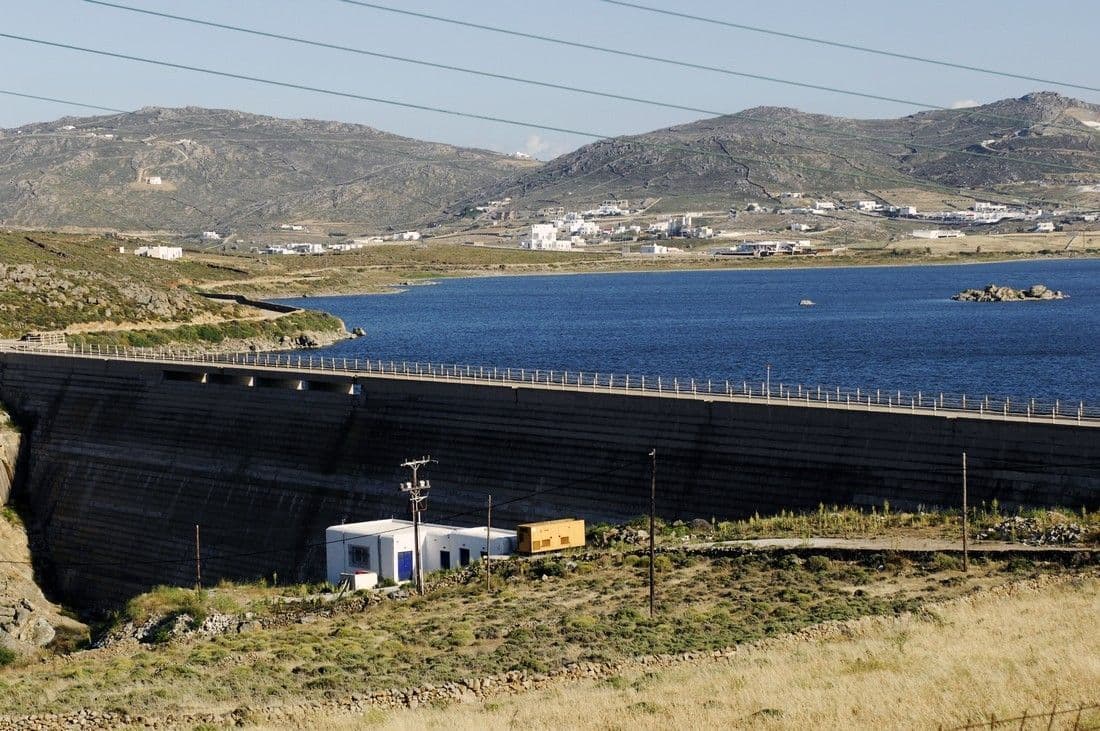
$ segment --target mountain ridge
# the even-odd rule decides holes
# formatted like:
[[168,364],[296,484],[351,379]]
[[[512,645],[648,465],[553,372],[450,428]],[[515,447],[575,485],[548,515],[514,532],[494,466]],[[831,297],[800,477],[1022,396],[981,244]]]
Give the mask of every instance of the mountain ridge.
[[202,230],[256,230],[289,221],[367,232],[446,221],[492,199],[512,198],[512,208],[532,210],[548,204],[582,207],[608,197],[661,200],[672,207],[720,209],[749,200],[775,199],[786,190],[817,194],[917,188],[956,190],[971,196],[1001,193],[1039,200],[1052,189],[1100,183],[1100,106],[1050,92],[1038,92],[964,109],[926,110],[898,118],[852,119],[808,112],[785,106],[762,106],[642,133],[595,141],[542,164],[489,151],[418,140],[359,124],[311,119],[287,119],[232,110],[195,107],[144,107],[134,112],[58,119],[0,131],[0,224],[11,226],[168,230],[192,234]]
[[415,139],[352,123],[302,119],[292,120],[225,109],[145,107],[134,112],[86,117],[67,116],[53,122],[35,123],[0,132],[0,221],[8,225],[167,229],[185,232],[242,227],[263,228],[288,219],[354,223],[373,230],[433,219],[452,198],[476,186],[532,165],[498,153]]
[[[996,187],[1025,183],[1044,184],[1072,173],[1064,168],[1081,167],[1089,180],[1100,181],[1100,131],[1084,122],[1100,123],[1100,107],[1052,92],[1036,92],[1025,96],[957,110],[928,110],[897,118],[853,119],[805,112],[789,107],[757,107],[638,134],[596,141],[548,162],[537,170],[524,172],[486,188],[457,203],[458,209],[480,199],[510,196],[521,206],[590,202],[609,196],[637,199],[657,197],[719,207],[726,202],[775,197],[779,191],[790,190],[820,193],[898,187],[950,187],[992,192]],[[684,147],[696,154],[682,155]],[[573,189],[583,181],[586,189]]]

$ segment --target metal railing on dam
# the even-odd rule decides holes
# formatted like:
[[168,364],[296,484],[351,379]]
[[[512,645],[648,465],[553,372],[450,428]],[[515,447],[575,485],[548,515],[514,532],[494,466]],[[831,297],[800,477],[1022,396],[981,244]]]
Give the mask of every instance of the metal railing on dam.
[[1062,400],[1018,399],[914,391],[813,386],[795,384],[687,378],[544,369],[514,368],[317,356],[299,353],[255,352],[213,353],[183,348],[62,347],[9,341],[0,343],[0,353],[7,351],[68,357],[258,369],[277,369],[305,376],[321,373],[351,377],[378,377],[479,385],[509,385],[518,387],[654,397],[711,400],[774,405],[928,415],[950,418],[965,418],[1100,427],[1100,407]]

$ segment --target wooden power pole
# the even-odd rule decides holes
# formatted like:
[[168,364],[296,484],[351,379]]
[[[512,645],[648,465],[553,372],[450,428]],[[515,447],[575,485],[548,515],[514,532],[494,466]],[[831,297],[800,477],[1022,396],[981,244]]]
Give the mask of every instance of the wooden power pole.
[[651,486],[649,512],[649,611],[651,619],[655,614],[655,502],[656,480],[656,448],[650,451],[651,463]]
[[202,586],[200,542],[200,525],[195,523],[195,560],[196,582],[196,588],[201,590]]
[[419,594],[424,594],[423,574],[421,556],[421,546],[419,533],[420,515],[425,505],[430,484],[427,480],[418,480],[418,469],[433,460],[429,456],[416,460],[408,460],[400,466],[410,468],[413,480],[402,484],[401,489],[410,495],[410,505],[413,518],[414,540],[414,571],[416,587]]
[[486,554],[485,558],[486,576],[486,591],[491,592],[491,521],[492,497],[490,493],[488,496],[487,516],[486,531]]
[[969,573],[968,534],[968,513],[967,456],[965,451],[962,454],[962,537],[963,559],[963,567],[964,573]]

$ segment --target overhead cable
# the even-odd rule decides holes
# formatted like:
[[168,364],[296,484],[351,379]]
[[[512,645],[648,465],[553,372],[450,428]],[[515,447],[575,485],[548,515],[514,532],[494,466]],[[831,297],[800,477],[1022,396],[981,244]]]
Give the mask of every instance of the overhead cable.
[[[23,42],[91,54],[274,86],[399,107],[491,122],[526,128],[558,132],[605,141],[619,141],[628,145],[720,158],[748,168],[747,163],[774,165],[773,161],[681,145],[667,145],[631,138],[621,140],[611,135],[464,111],[319,87],[306,84],[270,79],[245,74],[154,59],[13,34],[0,32],[0,37]],[[846,161],[854,170],[846,172],[835,169],[796,163],[798,169],[819,172],[838,177],[849,178],[861,183],[865,180],[880,181],[908,187],[924,188],[969,197],[963,188],[955,188],[914,178],[888,176],[864,170]]]
[[[102,0],[85,0],[86,3],[162,18],[304,45],[467,74],[581,94],[715,116],[726,116],[731,113],[716,110],[544,81],[385,53],[217,22],[130,6]],[[1016,162],[1022,164],[1088,174],[1100,172],[1059,163],[1027,159],[984,149],[980,151],[956,148],[888,137],[859,134],[783,120],[782,126],[843,138],[896,145],[900,147],[961,154],[991,160]],[[764,124],[775,124],[776,121],[741,112],[737,114],[738,118]]]
[[123,110],[119,109],[52,97],[43,96],[8,90],[0,89],[0,94],[30,99],[92,109],[117,113],[127,113],[127,110]]
[[668,16],[675,17],[773,36],[866,53],[1009,78],[1090,91],[1100,92],[1100,87],[1091,86],[1074,82],[1049,79],[1023,74],[905,53],[783,31],[703,16],[621,0],[598,0],[605,3]]
[[979,111],[971,108],[955,109],[934,103],[912,100],[776,77],[629,51],[538,34],[530,33],[382,5],[362,0],[336,0],[345,4],[465,27],[610,54],[732,76],[893,103],[933,110],[947,111],[1026,126],[1040,126],[1079,133],[1092,131],[1084,126],[1070,126]]

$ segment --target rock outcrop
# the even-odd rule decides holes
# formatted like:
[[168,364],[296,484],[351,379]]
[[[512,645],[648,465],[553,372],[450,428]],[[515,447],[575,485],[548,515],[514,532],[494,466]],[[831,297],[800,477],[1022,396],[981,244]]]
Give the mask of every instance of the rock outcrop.
[[0,410],[0,647],[21,655],[30,654],[54,641],[61,631],[70,636],[87,635],[87,629],[81,624],[62,615],[59,608],[48,601],[35,583],[26,533],[14,511],[2,506],[9,496],[21,435],[12,426],[6,413]]
[[1060,291],[1053,290],[1042,284],[1036,284],[1026,289],[1017,290],[1011,287],[994,284],[990,284],[982,289],[967,289],[953,296],[952,299],[957,301],[978,302],[1003,302],[1052,300],[1063,299],[1069,296]]

